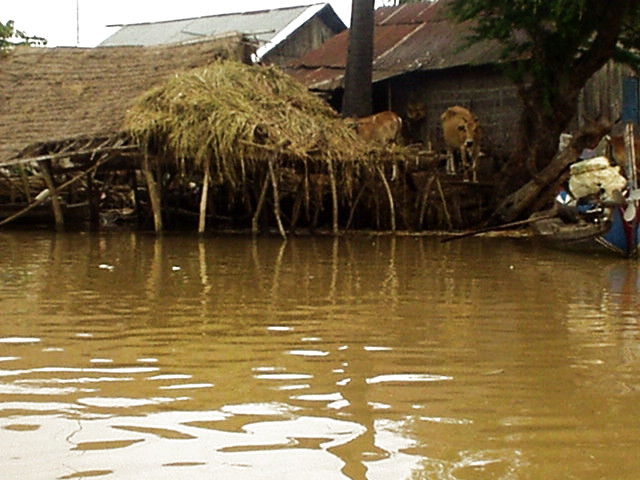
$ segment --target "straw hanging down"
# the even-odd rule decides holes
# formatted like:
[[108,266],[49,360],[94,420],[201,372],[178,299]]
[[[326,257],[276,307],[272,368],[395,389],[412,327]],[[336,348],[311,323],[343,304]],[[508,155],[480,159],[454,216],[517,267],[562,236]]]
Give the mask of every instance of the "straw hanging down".
[[140,143],[149,147],[160,144],[172,158],[189,158],[198,166],[202,166],[206,157],[214,158],[213,167],[230,183],[240,182],[239,167],[241,159],[264,160],[274,155],[272,149],[277,146],[284,156],[302,159],[348,161],[364,161],[372,147],[355,134],[351,125],[336,114],[326,102],[309,92],[306,88],[275,67],[248,66],[234,61],[218,61],[205,68],[193,70],[176,75],[165,84],[146,93],[128,113],[127,128]]
[[[142,146],[151,162],[175,163],[175,170],[184,158],[184,167],[180,171],[198,178],[212,179],[209,188],[224,189],[244,197],[246,206],[253,202],[251,190],[256,178],[263,179],[271,166],[274,170],[270,183],[273,189],[274,213],[281,235],[284,230],[280,220],[278,180],[283,169],[293,170],[303,182],[309,182],[309,174],[330,176],[333,207],[333,231],[338,231],[338,206],[340,199],[349,199],[363,171],[376,172],[384,157],[384,147],[373,145],[356,134],[351,120],[341,118],[329,105],[276,67],[252,66],[229,60],[219,60],[205,67],[177,74],[161,85],[145,93],[128,112],[126,127],[136,142]],[[201,198],[199,230],[203,231],[206,212],[206,190]],[[309,185],[305,183],[305,197],[309,198]]]

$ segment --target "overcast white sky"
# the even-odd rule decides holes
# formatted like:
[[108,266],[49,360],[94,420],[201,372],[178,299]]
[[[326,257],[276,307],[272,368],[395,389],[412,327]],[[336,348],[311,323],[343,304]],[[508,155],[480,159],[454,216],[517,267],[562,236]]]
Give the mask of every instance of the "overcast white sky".
[[[323,0],[180,0],[176,1],[164,0],[15,0],[11,1],[3,0],[0,9],[0,21],[5,23],[9,20],[14,20],[16,29],[23,31],[29,35],[43,37],[48,40],[48,46],[77,46],[77,13],[79,9],[79,46],[93,47],[117,30],[117,28],[107,28],[106,25],[148,22],[196,17],[224,13],[256,10],[319,3]],[[348,27],[352,0],[328,0],[336,12]]]

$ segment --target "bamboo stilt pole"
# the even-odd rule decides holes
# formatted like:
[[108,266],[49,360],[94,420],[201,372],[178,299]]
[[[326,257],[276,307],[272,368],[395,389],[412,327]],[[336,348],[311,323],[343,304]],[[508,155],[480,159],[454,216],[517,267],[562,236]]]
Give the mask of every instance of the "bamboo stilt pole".
[[90,224],[92,228],[97,228],[99,225],[99,196],[95,189],[93,175],[92,173],[86,173],[87,181],[87,192],[89,208],[89,218]]
[[55,222],[56,230],[61,232],[64,228],[64,217],[61,204],[52,174],[51,164],[51,160],[43,160],[39,165],[42,176],[49,191],[52,209]]
[[332,160],[330,158],[327,163],[328,165],[328,171],[330,180],[332,200],[332,215],[333,221],[332,230],[334,235],[337,235],[339,232],[339,224],[338,197],[336,181],[334,169]]
[[279,232],[283,239],[287,239],[286,234],[281,220],[279,195],[278,186],[272,159],[269,159],[268,163],[269,173],[271,180],[273,190],[274,206],[274,213],[276,220]]
[[345,230],[349,230],[351,224],[358,204],[365,190],[366,186],[364,184],[361,189],[359,191],[355,198],[351,208],[347,223],[346,222]]
[[140,214],[141,210],[141,200],[138,188],[138,181],[136,169],[130,170],[131,180],[131,184],[133,189],[134,195],[134,200],[136,215],[137,222],[139,225],[141,216]]
[[163,228],[161,207],[161,198],[157,182],[156,182],[149,160],[149,156],[145,152],[143,162],[143,170],[146,181],[154,219],[154,228],[156,233],[162,232]]
[[25,170],[23,166],[19,166],[20,171],[20,175],[25,193],[26,198],[29,205],[32,201],[32,196],[30,190],[30,188],[27,175]]
[[266,198],[266,194],[268,187],[270,178],[269,173],[267,173],[264,180],[259,198],[256,206],[256,210],[253,216],[252,221],[252,234],[255,235],[259,233],[258,220],[265,202]]
[[448,226],[450,230],[453,229],[453,225],[451,219],[451,217],[449,213],[445,195],[440,182],[439,178],[436,177],[436,183],[438,190],[440,196],[442,201],[443,205],[444,212],[447,220]]
[[205,161],[204,170],[204,177],[201,196],[199,218],[198,233],[202,234],[205,230],[206,222],[206,215],[208,199],[208,194],[210,179],[210,159],[208,156]]
[[420,230],[424,223],[424,217],[426,213],[427,204],[430,193],[431,188],[433,183],[436,178],[436,175],[432,175],[427,181],[421,201],[417,229]]
[[311,220],[310,205],[311,199],[309,175],[309,170],[307,162],[305,160],[304,165],[304,176],[303,180],[304,192],[304,198],[305,214],[308,222],[312,221]]
[[294,233],[300,215],[300,211],[302,207],[303,197],[304,193],[301,188],[304,188],[299,186],[294,202],[291,212],[291,216],[290,231]]
[[395,206],[393,196],[391,191],[390,186],[385,176],[382,168],[378,164],[377,169],[379,174],[386,191],[389,203],[390,215],[391,231],[394,232],[396,231]]

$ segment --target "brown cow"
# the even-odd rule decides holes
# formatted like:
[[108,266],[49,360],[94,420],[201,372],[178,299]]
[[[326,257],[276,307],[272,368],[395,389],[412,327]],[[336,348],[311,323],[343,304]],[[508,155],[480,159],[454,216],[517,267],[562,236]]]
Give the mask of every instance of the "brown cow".
[[391,111],[384,111],[370,116],[360,118],[356,120],[356,130],[358,134],[366,140],[384,146],[389,144],[398,142],[400,138],[402,127],[402,120],[400,116]]
[[482,131],[479,123],[477,117],[468,110],[460,106],[454,106],[448,108],[441,116],[442,125],[445,143],[447,148],[447,157],[446,170],[448,174],[455,174],[455,165],[454,156],[458,152],[460,156],[464,181],[469,181],[469,169],[471,170],[473,182],[477,182],[477,161],[480,151],[480,147]]

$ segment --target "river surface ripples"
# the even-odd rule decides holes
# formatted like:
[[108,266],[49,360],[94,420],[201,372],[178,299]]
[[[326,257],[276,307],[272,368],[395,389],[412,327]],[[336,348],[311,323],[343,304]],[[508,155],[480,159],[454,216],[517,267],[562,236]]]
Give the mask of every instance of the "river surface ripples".
[[240,236],[151,235],[127,232],[93,233],[11,232],[0,232],[0,461],[3,478],[29,479],[322,479],[380,480],[455,479],[640,479],[640,279],[636,262],[603,256],[578,255],[539,248],[526,239],[470,238],[444,244],[435,237],[369,237],[256,239]]

